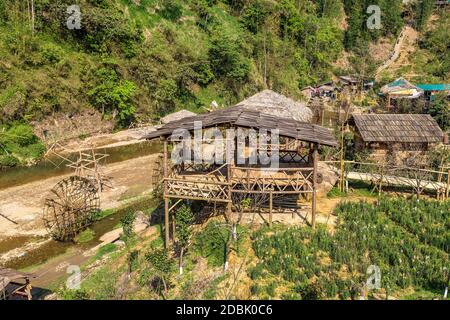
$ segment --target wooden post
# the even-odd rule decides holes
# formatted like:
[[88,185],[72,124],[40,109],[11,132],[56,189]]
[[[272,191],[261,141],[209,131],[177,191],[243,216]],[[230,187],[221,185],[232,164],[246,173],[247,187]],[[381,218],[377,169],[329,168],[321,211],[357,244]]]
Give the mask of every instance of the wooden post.
[[229,202],[227,204],[227,211],[226,215],[228,220],[232,222],[232,187],[231,183],[232,175],[232,163],[233,165],[234,154],[231,154],[232,147],[230,139],[228,137],[226,145],[226,152],[227,170],[228,194],[228,198]]
[[314,144],[313,157],[313,185],[312,206],[312,219],[311,224],[313,229],[315,229],[316,223],[316,207],[317,203],[316,202],[316,190],[317,180],[318,160],[318,148],[317,144]]
[[25,292],[27,296],[28,301],[29,300],[32,300],[32,287],[30,283],[30,281],[27,277],[26,282]]
[[167,189],[168,167],[168,145],[167,140],[164,140],[164,157],[163,166],[164,166],[163,170],[164,176],[164,207],[165,211],[164,212],[165,234],[165,248],[168,249],[169,245],[170,238],[169,221],[169,200],[167,194]]
[[269,227],[272,227],[273,214],[272,210],[273,212],[273,195],[272,190],[269,195]]
[[450,194],[450,170],[448,170],[447,175],[447,184],[446,197],[449,198]]

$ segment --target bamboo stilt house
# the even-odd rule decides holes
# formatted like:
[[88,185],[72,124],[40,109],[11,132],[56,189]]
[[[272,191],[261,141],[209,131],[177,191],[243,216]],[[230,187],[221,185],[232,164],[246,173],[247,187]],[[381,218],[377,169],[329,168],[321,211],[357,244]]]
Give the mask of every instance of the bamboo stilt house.
[[[254,209],[267,209],[269,216],[269,224],[271,224],[275,198],[279,199],[278,203],[284,204],[283,199],[290,196],[298,197],[305,196],[312,199],[311,208],[312,213],[311,224],[315,226],[316,200],[316,189],[318,177],[318,151],[321,146],[338,146],[335,138],[328,129],[315,125],[259,111],[254,106],[249,108],[243,102],[234,107],[186,118],[167,124],[158,130],[147,135],[145,139],[163,138],[164,144],[164,189],[166,246],[170,240],[169,224],[173,216],[172,212],[176,204],[169,207],[169,200],[174,199],[196,200],[210,202],[222,208],[226,218],[243,212],[243,202],[250,202]],[[169,160],[169,143],[172,147],[171,158]],[[270,98],[268,105],[264,106],[264,111],[270,109]],[[276,209],[282,210],[282,206]]]

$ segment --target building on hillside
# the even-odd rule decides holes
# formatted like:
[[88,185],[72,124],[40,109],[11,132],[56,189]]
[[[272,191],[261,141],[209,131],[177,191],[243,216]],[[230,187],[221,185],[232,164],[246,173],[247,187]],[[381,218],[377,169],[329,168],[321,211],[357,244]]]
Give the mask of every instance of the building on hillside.
[[435,3],[437,6],[442,7],[450,5],[450,0],[436,0]]
[[305,87],[301,89],[302,94],[308,99],[315,98],[315,97],[322,98],[327,98],[334,99],[337,97],[337,93],[339,90],[336,86],[332,81],[329,81],[315,86],[311,86]]
[[386,85],[381,88],[380,93],[387,98],[387,107],[388,109],[392,108],[391,100],[404,99],[416,99],[424,95],[424,91],[423,90],[412,84],[404,78],[400,78]]
[[348,76],[340,76],[339,79],[340,84],[342,88],[348,88],[351,92],[355,93],[356,92],[360,89],[360,85],[359,87],[360,82],[358,79]]
[[316,90],[315,88],[311,86],[306,86],[308,87],[305,87],[300,90],[303,96],[308,100],[316,96]]
[[430,115],[424,114],[353,114],[350,123],[354,127],[355,137],[355,144],[356,150],[370,150],[371,155],[378,160],[386,159],[387,156],[402,158],[409,155],[412,152],[428,151],[433,146],[444,142],[444,134],[436,122]]
[[374,85],[374,81],[370,80],[364,80],[358,79],[354,77],[348,76],[340,76],[339,79],[342,88],[348,87],[352,92],[365,91],[372,89]]
[[428,101],[433,101],[436,99],[436,95],[441,94],[446,94],[449,99],[450,97],[450,84],[419,84],[416,86],[422,90],[423,90],[425,99]]
[[331,81],[329,82],[323,83],[317,86],[316,89],[318,92],[318,96],[320,97],[334,99],[332,100],[336,99],[337,95],[338,89],[335,84]]

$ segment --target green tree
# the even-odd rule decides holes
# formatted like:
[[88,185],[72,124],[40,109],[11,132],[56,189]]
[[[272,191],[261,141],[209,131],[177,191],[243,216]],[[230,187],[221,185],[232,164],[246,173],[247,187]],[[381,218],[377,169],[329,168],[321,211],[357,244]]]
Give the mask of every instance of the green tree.
[[241,21],[244,26],[251,32],[256,34],[264,23],[267,17],[270,13],[269,5],[266,1],[258,0],[259,1],[254,1],[249,4],[243,11],[241,17]]
[[164,249],[154,249],[146,254],[146,259],[154,269],[160,278],[162,282],[163,288],[158,288],[159,293],[162,295],[163,299],[167,299],[168,289],[170,285],[170,280],[171,274],[173,270],[173,261],[170,257],[168,251]]
[[117,73],[114,69],[104,67],[96,71],[95,74],[97,85],[90,90],[87,93],[93,106],[102,111],[102,115],[109,111],[113,117],[118,116],[118,121],[120,125],[125,126],[130,123],[133,118],[136,109],[133,103],[133,98],[137,89],[136,85],[130,81],[120,79]]
[[192,212],[191,208],[184,204],[175,212],[176,228],[176,232],[177,244],[180,251],[179,254],[179,269],[180,275],[183,274],[183,260],[184,254],[188,247],[190,243],[192,235],[192,224],[194,220],[194,216]]
[[135,219],[136,215],[134,211],[128,211],[120,220],[122,227],[124,236],[127,241],[130,239],[134,237],[134,231],[133,226]]
[[415,25],[418,30],[422,31],[426,25],[427,22],[433,10],[433,9],[435,2],[434,0],[419,0],[414,3],[414,7],[413,8],[415,15]]
[[344,0],[345,10],[347,17],[348,28],[346,30],[344,42],[346,49],[352,49],[355,45],[358,40],[363,38],[362,33],[363,26],[365,21],[364,20],[364,11],[361,0]]
[[342,5],[342,1],[340,0],[318,0],[317,2],[316,0],[317,11],[319,15],[319,16],[331,18],[336,18],[340,16]]
[[222,77],[231,81],[235,84],[241,83],[247,80],[250,69],[249,61],[248,60],[243,53],[241,49],[243,44],[238,35],[232,35],[221,29],[216,31],[212,37],[209,52],[209,58],[213,71],[217,77]]
[[450,105],[447,99],[447,94],[443,93],[434,97],[434,100],[430,102],[430,106],[429,107],[428,112],[436,121],[444,132],[450,129]]

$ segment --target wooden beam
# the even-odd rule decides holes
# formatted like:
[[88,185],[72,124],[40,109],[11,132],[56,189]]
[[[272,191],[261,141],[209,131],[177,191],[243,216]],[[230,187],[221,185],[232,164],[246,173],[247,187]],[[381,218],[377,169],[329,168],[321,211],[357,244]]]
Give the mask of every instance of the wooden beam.
[[316,223],[316,210],[317,202],[316,195],[317,181],[318,161],[318,148],[317,144],[314,144],[313,157],[314,170],[313,171],[313,183],[312,204],[312,219],[311,224],[313,229],[315,229]]
[[232,178],[233,172],[232,172],[234,164],[234,152],[233,148],[234,140],[227,139],[226,150],[227,172],[227,183],[229,184],[227,188],[228,188],[228,198],[229,202],[227,204],[227,211],[226,215],[230,222],[232,218]]
[[163,163],[164,181],[164,206],[165,210],[164,212],[165,234],[165,248],[168,249],[170,240],[169,223],[169,199],[167,195],[167,180],[166,180],[168,176],[168,145],[167,140],[164,140],[164,155],[163,159],[164,159]]
[[448,170],[447,175],[447,183],[446,194],[446,198],[449,198],[450,194],[450,170]]
[[269,197],[269,227],[272,227],[273,214],[272,210],[273,212],[273,196],[272,192],[270,192]]

